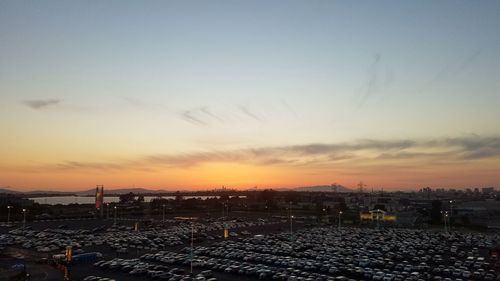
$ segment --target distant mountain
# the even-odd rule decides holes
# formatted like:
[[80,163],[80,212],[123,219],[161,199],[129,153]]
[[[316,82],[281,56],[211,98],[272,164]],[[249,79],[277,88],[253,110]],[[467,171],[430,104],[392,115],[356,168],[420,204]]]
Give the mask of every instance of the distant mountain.
[[71,195],[76,193],[74,192],[69,192],[59,191],[41,190],[33,190],[35,191],[22,192],[20,193],[27,194],[39,194],[56,195]]
[[19,193],[19,192],[12,190],[11,190],[7,188],[0,188],[0,193],[7,194],[15,194]]
[[[39,195],[66,195],[89,196],[95,196],[95,188],[90,189],[81,191],[72,192],[56,191],[42,190],[28,191],[22,192],[16,191],[6,188],[0,188],[0,193],[7,194]],[[174,192],[178,189],[160,189],[156,190],[143,188],[133,188],[111,189],[106,189],[105,187],[104,192],[105,196],[111,194],[115,194],[117,195],[129,193],[131,192],[135,194],[157,194],[161,193]],[[290,188],[277,188],[274,190],[281,191],[292,191],[315,192],[332,192],[335,190],[331,187],[333,186],[323,185],[317,186],[294,187]],[[337,192],[352,192],[353,190],[337,184]]]
[[[296,191],[315,192],[335,192],[334,187],[326,185],[322,185],[318,186],[313,186],[299,187],[291,189],[292,190]],[[336,191],[339,192],[352,192],[353,190],[343,186],[339,185],[336,186]]]
[[[30,191],[16,191],[6,188],[0,188],[0,194],[8,194],[31,195],[68,195],[87,196],[91,196],[95,195],[95,188],[87,190],[79,191],[71,191],[67,192],[63,191],[38,190]],[[105,188],[104,192],[106,197],[106,194],[125,194],[131,192],[137,194],[148,194],[161,193],[172,192],[172,190],[153,190],[142,188],[134,188],[112,189],[107,189]]]
[[70,192],[54,191],[41,190],[27,191],[15,191],[10,189],[4,188],[0,188],[0,193],[7,194],[29,194],[27,195],[34,194],[42,194],[53,195],[57,195],[74,194],[74,192]]
[[[147,194],[155,193],[159,193],[172,192],[168,190],[153,190],[142,188],[133,188],[113,189],[106,189],[105,187],[104,191],[105,197],[107,193],[108,194],[124,194],[132,192],[132,193],[136,194],[140,194],[149,193]],[[95,189],[92,189],[88,190],[76,192],[74,193],[81,196],[91,195],[95,195]]]

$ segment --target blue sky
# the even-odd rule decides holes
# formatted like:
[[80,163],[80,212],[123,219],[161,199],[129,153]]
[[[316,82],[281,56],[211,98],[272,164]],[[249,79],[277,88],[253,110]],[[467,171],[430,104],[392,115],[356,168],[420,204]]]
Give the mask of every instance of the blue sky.
[[[373,140],[393,141],[404,140],[426,141],[453,138],[475,138],[480,140],[499,136],[500,72],[500,2],[494,1],[106,1],[1,1],[0,6],[0,127],[5,134],[2,154],[6,155],[3,166],[16,171],[5,175],[4,185],[33,186],[20,179],[19,171],[69,162],[94,163],[122,163],[158,154],[180,155],[315,144],[334,144]],[[316,172],[322,176],[309,178],[302,183],[318,183],[328,180],[335,181],[338,164],[321,162],[332,170]],[[48,178],[43,184],[50,186],[66,186]],[[429,176],[428,181],[435,184],[445,174]],[[169,186],[168,178],[151,185]],[[414,179],[409,179],[403,183],[415,187]],[[359,179],[340,177],[351,184]],[[379,186],[389,183],[373,178]],[[210,178],[207,182],[214,185],[217,180]],[[472,184],[473,172],[466,181]],[[190,183],[175,182],[186,187]],[[283,180],[283,185],[294,184]],[[206,165],[220,160],[210,160]]]

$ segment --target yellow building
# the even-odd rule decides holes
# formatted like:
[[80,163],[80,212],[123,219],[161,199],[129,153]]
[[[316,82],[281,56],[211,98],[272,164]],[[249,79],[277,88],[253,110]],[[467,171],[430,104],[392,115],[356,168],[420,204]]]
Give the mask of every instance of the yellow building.
[[379,209],[375,210],[373,210],[366,212],[360,212],[360,219],[362,222],[365,221],[380,221],[393,222],[397,220],[397,216],[392,214],[388,214],[384,211]]

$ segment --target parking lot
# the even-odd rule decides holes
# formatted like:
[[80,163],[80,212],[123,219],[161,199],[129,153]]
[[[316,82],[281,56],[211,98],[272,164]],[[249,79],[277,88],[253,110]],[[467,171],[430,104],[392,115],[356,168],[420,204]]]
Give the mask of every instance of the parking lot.
[[[116,226],[110,221],[87,220],[81,221],[61,221],[42,223],[33,223],[30,228],[3,228],[0,237],[0,247],[15,252],[33,254],[26,262],[28,269],[44,256],[50,259],[55,254],[61,254],[67,246],[72,246],[73,255],[92,252],[101,253],[90,262],[77,262],[68,267],[71,280],[212,280],[397,280],[498,280],[500,263],[488,252],[500,242],[499,234],[470,233],[388,228],[387,229],[321,226],[313,227],[302,222],[308,218],[297,219],[291,232],[288,220],[281,218],[269,218],[265,219],[240,217],[225,221],[214,219],[191,221],[168,219],[163,222],[143,223],[137,231],[133,221],[122,221]],[[229,229],[229,237],[224,240],[222,236],[224,227]]]
[[[165,249],[176,250],[190,245],[192,239],[195,244],[209,244],[213,241],[221,241],[224,227],[230,229],[229,235],[233,238],[242,235],[249,235],[255,231],[280,231],[284,224],[279,220],[270,220],[247,218],[222,221],[223,220],[208,219],[196,221],[190,221],[168,218],[164,221],[148,222],[140,222],[136,231],[135,226],[136,220],[119,220],[117,225],[113,225],[113,220],[54,220],[29,223],[24,230],[20,223],[9,228],[5,227],[0,228],[0,248],[9,252],[23,257],[28,268],[40,267],[39,261],[43,259],[50,260],[53,255],[63,253],[67,246],[71,246],[74,255],[90,252],[100,252],[104,259],[117,257],[124,258],[133,258],[149,252]],[[82,280],[96,269],[88,268],[88,264],[78,264],[69,268],[73,280]],[[132,275],[121,276],[120,280],[126,280]],[[113,272],[112,276],[121,274]],[[110,276],[104,272],[102,276]],[[133,276],[131,280],[141,276]]]

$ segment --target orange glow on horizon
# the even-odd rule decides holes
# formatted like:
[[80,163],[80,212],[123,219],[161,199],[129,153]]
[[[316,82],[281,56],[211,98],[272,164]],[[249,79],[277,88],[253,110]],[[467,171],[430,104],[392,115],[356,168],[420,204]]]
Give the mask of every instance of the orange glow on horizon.
[[[1,172],[0,176],[4,181],[2,185],[18,191],[24,191],[38,189],[65,191],[78,191],[90,189],[97,184],[103,184],[108,189],[139,187],[151,189],[182,190],[209,190],[223,186],[239,189],[292,187],[338,184],[355,189],[358,182],[362,180],[368,185],[367,189],[373,188],[378,189],[383,188],[387,190],[407,188],[416,189],[427,186],[456,187],[479,186],[491,186],[495,179],[490,170],[495,166],[496,161],[484,161],[481,166],[457,165],[438,168],[432,168],[424,167],[418,170],[374,170],[368,167],[361,167],[346,163],[340,168],[336,167],[261,165],[230,163],[207,163],[191,167],[181,168],[162,168],[147,170],[88,171],[76,169],[65,171],[26,172],[19,171]],[[480,182],[475,179],[476,175],[482,176]]]

